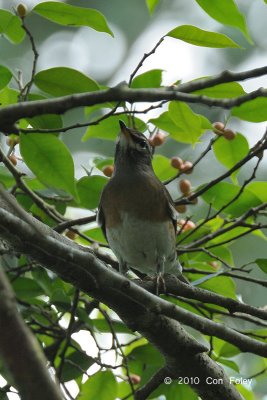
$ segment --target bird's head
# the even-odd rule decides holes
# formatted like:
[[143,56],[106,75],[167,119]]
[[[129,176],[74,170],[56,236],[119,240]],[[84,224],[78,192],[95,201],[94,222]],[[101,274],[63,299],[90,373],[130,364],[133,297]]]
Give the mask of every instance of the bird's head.
[[115,168],[119,168],[124,166],[124,168],[128,166],[132,169],[140,168],[143,169],[151,166],[152,159],[153,153],[153,149],[148,140],[142,133],[134,129],[131,129],[126,126],[123,121],[120,121],[120,126],[121,130],[117,140],[115,156]]

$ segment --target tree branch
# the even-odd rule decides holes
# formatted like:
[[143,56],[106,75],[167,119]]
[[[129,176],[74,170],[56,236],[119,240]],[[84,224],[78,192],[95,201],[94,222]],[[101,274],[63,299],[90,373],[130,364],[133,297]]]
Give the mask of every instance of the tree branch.
[[1,328],[0,343],[0,351],[1,359],[12,376],[15,385],[19,391],[23,399],[32,400],[38,399],[43,400],[51,399],[52,400],[62,400],[63,396],[58,387],[52,380],[46,365],[47,362],[41,349],[35,337],[25,324],[17,310],[17,306],[15,297],[11,287],[1,267],[0,270],[0,324]]
[[[207,349],[186,332],[174,318],[178,320],[183,314],[188,317],[189,313],[184,311],[179,315],[179,309],[166,301],[149,293],[113,270],[107,267],[94,256],[89,250],[74,243],[63,237],[29,215],[17,205],[20,211],[19,219],[14,208],[9,206],[4,197],[0,195],[0,235],[8,243],[18,251],[29,256],[37,262],[42,264],[95,298],[111,307],[132,330],[137,330],[159,349],[166,359],[166,365],[174,376],[195,376],[200,377],[200,383],[192,386],[203,400],[215,399],[220,400],[240,400],[241,397],[229,380],[221,368],[204,353]],[[263,343],[247,339],[246,349],[254,351],[258,345],[264,355],[266,348]],[[206,381],[208,377],[221,378],[223,385],[209,385]],[[206,320],[202,318],[201,323],[206,325]],[[165,314],[173,314],[169,319]],[[36,235],[37,230],[41,232]]]
[[119,102],[125,101],[130,103],[139,102],[155,102],[165,100],[177,100],[190,103],[197,103],[206,105],[211,107],[215,106],[230,109],[235,106],[238,106],[250,100],[260,97],[267,97],[267,91],[261,88],[247,94],[233,98],[220,99],[199,95],[184,93],[174,88],[146,89],[131,89],[124,83],[106,90],[101,90],[93,92],[69,95],[57,98],[20,103],[3,107],[0,111],[0,129],[5,133],[14,133],[19,132],[14,123],[22,118],[27,118],[47,114],[62,114],[71,109],[79,107],[90,106],[97,104],[101,104],[114,101]]
[[237,81],[241,81],[262,76],[267,74],[267,67],[266,66],[257,68],[250,70],[239,72],[224,71],[216,76],[209,78],[198,79],[193,81],[178,85],[178,91],[189,93],[198,90],[209,88],[219,84],[232,82]]
[[170,377],[170,373],[166,367],[163,367],[153,375],[149,381],[142,387],[135,392],[135,395],[134,400],[143,400],[147,399],[150,394],[158,387],[164,382],[164,378],[169,377]]

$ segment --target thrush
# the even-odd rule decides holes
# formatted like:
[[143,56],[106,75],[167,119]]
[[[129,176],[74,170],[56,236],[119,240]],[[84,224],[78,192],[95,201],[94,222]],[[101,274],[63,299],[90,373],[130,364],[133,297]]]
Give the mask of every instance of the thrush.
[[181,276],[182,267],[178,260],[176,248],[177,212],[169,192],[155,174],[152,165],[153,149],[146,137],[137,130],[129,128],[120,120],[121,131],[116,144],[114,170],[113,175],[104,188],[101,196],[98,213],[98,222],[112,250],[118,259],[120,273],[125,274],[130,267],[144,274],[157,276],[157,292],[160,282],[165,286],[163,276],[165,272]]

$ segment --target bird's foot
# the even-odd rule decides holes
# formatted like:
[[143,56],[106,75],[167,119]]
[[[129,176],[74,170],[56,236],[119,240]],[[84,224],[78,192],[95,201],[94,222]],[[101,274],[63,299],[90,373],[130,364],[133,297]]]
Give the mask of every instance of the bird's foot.
[[166,286],[163,274],[160,271],[156,276],[156,294],[158,297],[160,292],[166,293]]

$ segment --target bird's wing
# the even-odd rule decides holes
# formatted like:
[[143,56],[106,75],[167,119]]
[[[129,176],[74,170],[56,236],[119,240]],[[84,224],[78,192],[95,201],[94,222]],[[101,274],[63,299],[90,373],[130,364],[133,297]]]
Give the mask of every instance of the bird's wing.
[[100,227],[106,239],[107,239],[106,233],[105,218],[104,211],[103,211],[101,199],[100,200],[99,206],[96,218],[97,225]]
[[178,216],[179,214],[175,208],[175,205],[167,189],[163,186],[166,196],[167,202],[167,208],[168,214],[172,220],[175,232],[176,234],[177,230],[177,222]]

